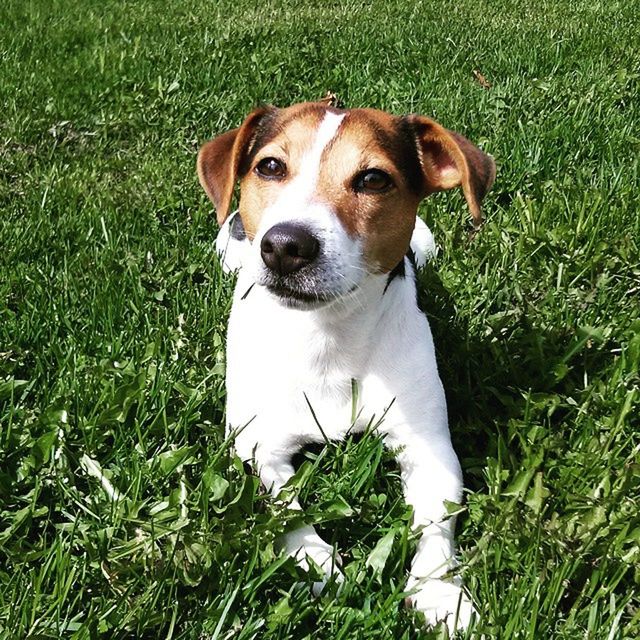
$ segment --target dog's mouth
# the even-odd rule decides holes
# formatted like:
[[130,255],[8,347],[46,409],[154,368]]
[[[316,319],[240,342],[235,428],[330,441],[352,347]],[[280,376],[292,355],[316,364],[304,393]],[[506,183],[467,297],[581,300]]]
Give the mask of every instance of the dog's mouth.
[[325,305],[335,300],[341,294],[334,292],[327,292],[314,289],[304,289],[296,287],[284,282],[269,282],[264,285],[267,290],[279,300],[283,304],[288,307],[303,309],[314,309]]
[[322,258],[310,265],[306,265],[292,273],[280,274],[261,266],[256,275],[255,283],[260,287],[264,287],[277,302],[285,307],[308,310],[320,308],[331,304],[344,298],[359,288],[359,284],[346,278],[335,268],[330,267]]
[[307,310],[319,308],[330,304],[355,291],[359,287],[355,283],[349,290],[345,291],[334,285],[330,278],[324,278],[315,274],[300,272],[294,276],[281,277],[270,273],[264,273],[257,279],[257,284],[264,287],[281,304],[287,307]]

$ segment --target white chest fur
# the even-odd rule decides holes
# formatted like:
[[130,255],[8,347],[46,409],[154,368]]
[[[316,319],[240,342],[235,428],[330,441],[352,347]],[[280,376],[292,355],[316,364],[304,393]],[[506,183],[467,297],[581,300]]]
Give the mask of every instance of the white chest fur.
[[285,447],[293,451],[307,442],[342,437],[350,429],[360,429],[384,417],[382,431],[416,422],[423,425],[423,412],[431,413],[431,429],[440,432],[447,430],[444,396],[437,372],[432,342],[426,318],[416,307],[413,275],[407,262],[407,277],[393,280],[387,289],[387,276],[371,276],[359,291],[333,305],[314,311],[302,311],[285,308],[259,286],[251,286],[251,281],[240,273],[228,332],[227,419],[231,429],[243,429],[236,441],[241,455],[250,456],[256,445],[269,441],[273,446]]
[[[407,502],[413,506],[415,522],[425,528],[412,566],[408,588],[419,587],[413,599],[432,622],[460,609],[461,625],[467,625],[473,608],[461,591],[459,580],[446,581],[439,579],[456,564],[453,552],[453,519],[443,522],[444,500],[459,501],[461,490],[460,468],[449,438],[444,392],[437,371],[434,348],[426,317],[416,307],[414,273],[405,259],[406,276],[388,283],[386,276],[369,276],[358,291],[331,305],[310,312],[286,308],[252,280],[248,272],[239,274],[228,332],[227,397],[227,425],[235,434],[236,449],[243,459],[253,461],[265,485],[277,494],[293,473],[290,457],[308,442],[342,438],[350,429],[359,430],[372,423],[388,445],[397,450]],[[312,527],[306,526],[289,533],[283,541],[287,549],[304,566],[310,556],[328,575],[340,576],[335,564],[336,551],[319,537]],[[314,584],[314,591],[322,590],[322,582]]]

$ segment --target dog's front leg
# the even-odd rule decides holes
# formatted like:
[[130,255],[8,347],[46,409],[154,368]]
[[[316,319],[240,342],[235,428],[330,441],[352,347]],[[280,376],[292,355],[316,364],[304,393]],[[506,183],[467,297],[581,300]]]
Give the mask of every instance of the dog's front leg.
[[[334,547],[323,540],[311,525],[306,525],[285,534],[281,541],[288,555],[294,557],[300,566],[308,571],[310,567],[309,558],[325,573],[325,579],[313,583],[312,588],[314,595],[319,595],[332,577],[338,581],[342,581],[342,574],[339,568],[341,561]],[[286,484],[294,474],[294,469],[291,463],[291,449],[285,448],[272,448],[258,447],[254,453],[254,457],[262,483],[276,498]],[[294,497],[289,503],[289,507],[293,509],[302,510],[298,500]]]
[[411,568],[407,588],[413,592],[407,600],[424,613],[428,623],[432,625],[444,620],[451,631],[468,627],[473,610],[471,603],[463,591],[460,577],[448,575],[456,566],[453,540],[456,518],[445,519],[445,501],[458,502],[461,497],[462,484],[460,467],[448,435],[443,433],[417,433],[412,431],[401,439],[389,438],[386,443],[398,448],[398,455],[406,502],[414,508],[414,525],[421,528],[421,535]]

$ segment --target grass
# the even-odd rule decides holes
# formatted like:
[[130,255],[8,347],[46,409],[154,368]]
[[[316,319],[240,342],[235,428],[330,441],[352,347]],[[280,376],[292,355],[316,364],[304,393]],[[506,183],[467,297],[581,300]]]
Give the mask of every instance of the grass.
[[[601,2],[399,2],[209,2],[8,0],[0,9],[0,565],[0,633],[6,638],[402,639],[444,637],[444,630],[420,631],[420,616],[402,607],[403,584],[414,541],[392,458],[372,436],[307,452],[296,477],[310,519],[336,544],[347,562],[344,590],[310,600],[307,577],[277,552],[276,535],[294,524],[292,514],[266,497],[224,439],[224,337],[233,283],[220,273],[213,250],[216,222],[194,174],[198,143],[237,124],[257,102],[285,105],[335,91],[347,105],[428,114],[479,143],[498,159],[498,180],[485,205],[487,224],[472,243],[466,242],[466,209],[459,193],[435,195],[422,208],[442,250],[421,277],[421,295],[434,331],[453,433],[468,489],[457,535],[465,579],[482,618],[468,637],[614,640],[640,637],[640,304],[640,137],[639,13],[633,1]],[[485,88],[473,76],[478,69],[492,86]]]

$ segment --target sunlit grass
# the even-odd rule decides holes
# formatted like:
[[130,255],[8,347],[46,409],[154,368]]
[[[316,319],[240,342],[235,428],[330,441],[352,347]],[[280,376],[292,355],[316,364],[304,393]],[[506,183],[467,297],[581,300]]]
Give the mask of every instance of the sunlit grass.
[[465,579],[481,617],[471,637],[629,639],[640,637],[640,489],[639,434],[640,304],[639,56],[636,41],[640,27],[636,3],[415,2],[329,3],[170,2],[11,2],[0,7],[0,538],[0,629],[4,637],[75,638],[401,639],[444,636],[444,631],[420,632],[420,615],[403,608],[405,576],[415,543],[392,457],[372,435],[306,453],[296,477],[311,520],[340,548],[347,578],[342,590],[310,599],[307,576],[279,554],[276,538],[298,520],[263,494],[256,477],[239,462],[224,435],[224,341],[233,282],[221,274],[214,255],[215,219],[194,174],[198,143],[238,123],[260,101],[283,105],[336,92],[347,105],[428,114],[479,143],[498,160],[498,180],[485,205],[486,225],[469,244],[464,202],[458,193],[436,195],[421,209],[442,250],[420,277],[420,297],[434,332],[455,443],[469,487],[457,534]]

